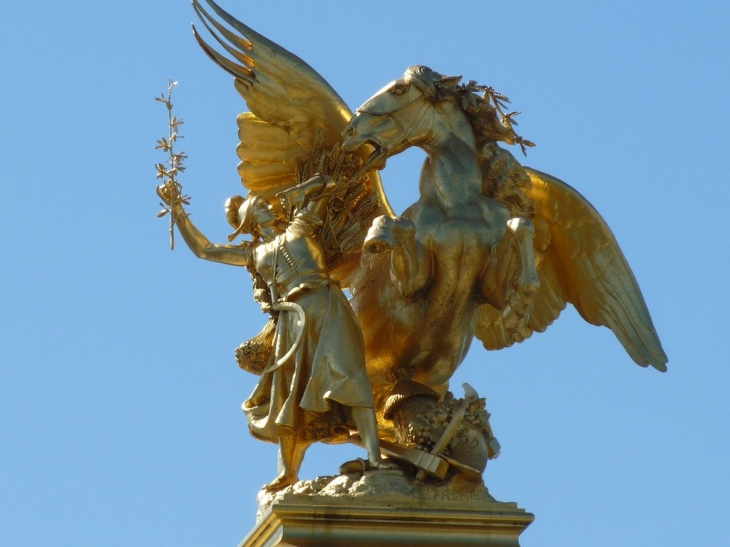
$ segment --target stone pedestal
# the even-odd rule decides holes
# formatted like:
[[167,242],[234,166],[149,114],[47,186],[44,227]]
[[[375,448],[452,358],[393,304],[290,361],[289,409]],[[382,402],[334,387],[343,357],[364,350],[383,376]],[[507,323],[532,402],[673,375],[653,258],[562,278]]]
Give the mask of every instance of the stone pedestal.
[[419,483],[397,471],[379,471],[357,476],[328,477],[299,483],[273,496],[259,495],[260,510],[258,523],[238,547],[349,547],[464,546],[519,547],[518,537],[535,517],[514,504],[495,501],[483,485],[454,480],[437,485]]

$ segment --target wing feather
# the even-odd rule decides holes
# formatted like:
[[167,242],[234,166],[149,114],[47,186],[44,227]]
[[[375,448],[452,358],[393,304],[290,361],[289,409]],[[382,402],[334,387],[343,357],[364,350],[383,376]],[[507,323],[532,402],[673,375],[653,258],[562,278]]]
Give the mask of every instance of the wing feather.
[[238,171],[244,186],[274,201],[275,194],[318,172],[331,175],[339,182],[338,192],[331,202],[337,202],[337,210],[330,210],[329,233],[323,236],[331,275],[338,280],[346,280],[357,264],[364,235],[373,218],[383,214],[393,215],[384,193],[377,170],[362,174],[360,167],[370,151],[365,147],[352,154],[340,153],[341,132],[352,116],[351,111],[331,86],[303,60],[261,35],[226,12],[212,0],[205,1],[219,21],[201,5],[200,0],[193,0],[194,9],[208,31],[222,48],[223,54],[207,43],[193,26],[195,38],[208,56],[234,77],[235,87],[251,111],[240,115],[237,120],[240,143],[236,149],[240,160]]
[[[194,28],[195,37],[212,59],[236,77],[236,86],[254,115],[293,134],[305,146],[310,154],[315,150],[314,126],[322,130],[323,148],[329,148],[341,140],[340,133],[351,116],[351,111],[335,91],[321,76],[302,60],[229,15],[212,0],[206,1],[218,17],[238,32],[240,36],[229,30],[206,11],[197,0],[193,0],[193,7],[211,34],[237,62],[228,60],[207,44]],[[255,156],[257,149],[253,148],[245,153]],[[309,129],[310,135],[301,135]],[[248,156],[240,158],[246,162]]]
[[581,316],[589,323],[610,328],[635,362],[642,366],[650,365],[665,372],[667,359],[636,280],[613,234],[601,216],[586,199],[570,186],[549,175],[525,167],[533,188],[526,192],[535,203],[535,245],[537,269],[541,284],[527,328],[518,333],[508,333],[504,327],[500,313],[489,305],[481,306],[476,333],[487,349],[499,349],[524,340],[534,332],[542,332],[557,318],[568,303],[572,303]]

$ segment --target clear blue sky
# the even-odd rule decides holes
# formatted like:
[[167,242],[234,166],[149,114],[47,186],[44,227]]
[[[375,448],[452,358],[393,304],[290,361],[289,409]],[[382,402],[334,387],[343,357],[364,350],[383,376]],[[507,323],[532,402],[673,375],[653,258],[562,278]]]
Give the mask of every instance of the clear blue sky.
[[[159,220],[153,164],[164,157],[152,147],[166,131],[165,109],[152,99],[177,78],[176,113],[183,118],[188,170],[182,179],[196,224],[215,242],[230,232],[222,213],[225,198],[242,191],[236,171],[236,115],[246,109],[227,75],[204,56],[189,31],[195,15],[187,1],[69,2],[12,2],[4,6],[0,64],[0,252],[0,546],[161,546],[236,545],[254,523],[256,492],[276,474],[275,447],[251,440],[240,407],[257,380],[235,366],[233,348],[259,330],[265,318],[251,302],[250,280],[238,269],[196,260],[185,247],[169,251],[166,220]],[[548,331],[513,349],[488,353],[476,343],[452,383],[470,382],[487,400],[503,454],[486,469],[485,480],[495,498],[518,503],[537,517],[522,537],[522,547],[566,545],[682,546],[727,544],[729,373],[725,331],[730,278],[728,203],[730,9],[719,1],[515,2],[318,2],[221,0],[222,5],[250,26],[310,62],[354,108],[413,63],[488,84],[510,97],[524,136],[536,143],[524,163],[565,180],[589,199],[612,227],[637,277],[670,360],[668,374],[636,367],[609,330],[588,326],[571,308]],[[414,151],[391,161],[383,176],[388,196],[399,211],[415,200],[422,152]],[[356,451],[320,445],[310,451],[302,476],[330,474]]]

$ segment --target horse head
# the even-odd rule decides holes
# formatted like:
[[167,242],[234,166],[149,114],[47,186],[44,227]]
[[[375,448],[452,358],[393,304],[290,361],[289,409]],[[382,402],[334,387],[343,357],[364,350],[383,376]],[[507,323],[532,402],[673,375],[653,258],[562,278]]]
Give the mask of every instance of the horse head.
[[410,66],[402,77],[388,84],[357,109],[355,114],[343,131],[344,140],[342,147],[345,151],[352,152],[367,143],[372,145],[375,149],[374,155],[382,156],[381,163],[374,166],[383,169],[386,158],[399,153],[412,146],[424,145],[432,135],[438,111],[437,105],[450,97],[444,91],[454,88],[462,77],[446,77],[425,66]]

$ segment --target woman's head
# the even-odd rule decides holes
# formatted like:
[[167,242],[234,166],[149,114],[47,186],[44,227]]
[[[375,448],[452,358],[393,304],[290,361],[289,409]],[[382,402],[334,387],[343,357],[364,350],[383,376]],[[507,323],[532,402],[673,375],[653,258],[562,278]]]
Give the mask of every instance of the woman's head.
[[241,196],[233,196],[226,201],[225,207],[227,221],[237,230],[228,237],[230,242],[242,233],[247,233],[257,237],[261,235],[261,230],[274,225],[278,222],[278,216],[269,202],[261,196],[256,194],[250,194],[248,198],[244,198]]

